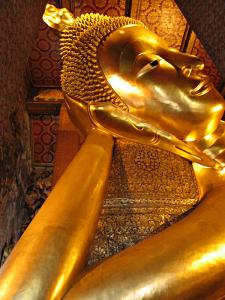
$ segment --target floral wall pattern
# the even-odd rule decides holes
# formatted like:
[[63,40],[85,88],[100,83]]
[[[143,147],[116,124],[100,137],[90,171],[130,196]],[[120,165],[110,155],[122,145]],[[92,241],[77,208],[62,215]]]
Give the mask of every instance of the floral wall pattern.
[[197,1],[191,0],[187,1],[179,0],[175,0],[177,4],[182,11],[187,20],[192,28],[199,38],[204,46],[207,52],[210,56],[223,77],[223,80],[225,80],[225,55],[224,46],[225,28],[224,24],[225,0],[211,0]]
[[[80,0],[75,2],[77,3],[75,4],[74,5],[74,10],[72,10],[75,16],[80,16],[81,14],[88,13],[99,13],[111,16],[121,16],[125,15],[125,0]],[[62,1],[62,5],[63,3],[65,1]]]
[[148,28],[155,33],[164,39],[168,42],[169,46],[179,49],[183,38],[184,30],[185,32],[186,21],[184,17],[179,9],[176,4],[174,0],[142,0],[140,3],[140,8],[137,12],[135,17],[145,23]]
[[59,123],[59,116],[49,115],[35,115],[31,117],[31,128],[33,135],[32,141],[33,157],[33,163],[38,164],[49,164],[53,165],[54,161],[55,152],[57,135]]
[[[53,31],[50,27],[48,27],[41,19],[41,22],[37,38],[33,46],[31,54],[29,60],[29,66],[32,86],[37,87],[51,87],[60,86],[60,75],[61,63],[59,53],[59,39],[57,35]],[[59,7],[58,1],[50,1],[48,2],[58,7]]]
[[192,51],[192,55],[193,54],[200,57],[203,61],[205,65],[205,73],[210,76],[211,79],[215,87],[218,89],[220,88],[222,81],[222,77],[220,73],[216,67],[212,60],[206,51],[202,44],[198,38],[196,38]]

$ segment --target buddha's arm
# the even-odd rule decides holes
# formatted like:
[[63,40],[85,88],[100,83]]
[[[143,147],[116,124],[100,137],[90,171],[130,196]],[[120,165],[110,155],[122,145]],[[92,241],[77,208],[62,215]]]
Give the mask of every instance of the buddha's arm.
[[119,300],[125,299],[129,300],[138,299],[170,300],[177,299],[218,299],[225,294],[225,203],[224,199],[225,189],[225,185],[219,188],[216,188],[206,195],[201,204],[186,218],[160,233],[124,251],[105,261],[94,269],[86,273],[82,279],[73,288],[64,299],[67,300],[83,299],[101,300],[105,299],[112,300],[116,299]]
[[179,140],[171,134],[165,131],[161,130],[150,124],[143,121],[142,119],[135,116],[114,106],[113,104],[104,102],[105,103],[96,103],[88,105],[89,114],[90,118],[96,127],[106,132],[111,134],[115,137],[120,137],[132,140],[141,143],[147,144],[161,148],[182,156],[192,161],[208,166],[213,167],[214,163],[210,160],[209,160],[207,156],[200,152],[191,148],[185,143]]
[[82,270],[86,262],[89,247],[94,236],[101,208],[111,162],[113,139],[110,135],[104,134],[98,130],[92,130],[86,139],[80,150],[63,174],[36,216],[28,227],[8,258],[0,272],[0,299],[3,300],[29,300],[60,299],[77,276]]

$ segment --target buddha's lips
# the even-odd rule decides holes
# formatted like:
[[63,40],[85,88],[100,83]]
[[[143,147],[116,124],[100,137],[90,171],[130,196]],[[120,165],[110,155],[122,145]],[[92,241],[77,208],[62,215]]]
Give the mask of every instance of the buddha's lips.
[[185,77],[191,79],[200,81],[195,88],[191,89],[188,93],[192,96],[201,96],[206,94],[213,88],[213,84],[211,82],[210,77],[201,72],[203,71],[202,70],[189,67],[182,67],[181,71],[184,76]]

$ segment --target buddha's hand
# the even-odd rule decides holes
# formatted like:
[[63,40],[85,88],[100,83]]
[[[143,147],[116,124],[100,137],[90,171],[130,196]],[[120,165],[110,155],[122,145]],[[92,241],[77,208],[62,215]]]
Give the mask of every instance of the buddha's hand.
[[163,130],[156,127],[151,123],[140,118],[128,112],[121,109],[109,102],[89,103],[88,108],[89,117],[96,128],[98,128],[109,134],[113,135],[115,137],[120,137],[139,143],[147,144],[153,146],[170,151],[179,155],[194,162],[208,166],[213,167],[215,163],[212,161],[205,155],[201,152],[191,147],[184,142],[178,139],[173,135]]
[[93,129],[97,129],[116,138],[120,137],[126,139],[139,143],[146,144],[170,151],[194,162],[208,166],[213,167],[214,163],[205,155],[181,141],[171,134],[154,126],[154,125],[132,114],[128,111],[125,111],[121,109],[109,102],[90,102],[87,104],[81,101],[73,99],[67,95],[64,95],[67,108],[73,123],[81,136],[81,137],[85,138]]

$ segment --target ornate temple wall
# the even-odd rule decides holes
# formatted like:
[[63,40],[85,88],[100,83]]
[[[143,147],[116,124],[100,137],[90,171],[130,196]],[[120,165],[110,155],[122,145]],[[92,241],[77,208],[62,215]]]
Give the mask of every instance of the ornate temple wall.
[[224,37],[225,35],[224,20],[225,2],[222,0],[213,1],[215,0],[196,1],[192,0],[186,1],[180,0],[176,0],[176,2],[192,28],[194,30],[204,46],[206,50],[211,57],[224,79],[225,77],[225,70]]
[[[27,97],[28,83],[26,72],[27,61],[29,56],[29,68],[33,87],[51,88],[60,86],[60,68],[61,64],[58,51],[59,45],[57,36],[40,20],[47,0],[1,0],[0,5],[1,29],[0,33],[1,43],[0,66],[2,85],[0,91],[2,131],[3,135],[1,153],[4,162],[1,175],[3,188],[0,200],[0,257],[2,247],[11,240],[16,240],[19,234],[18,229],[24,214],[24,198],[29,181],[30,169],[30,158],[31,154],[29,141],[30,137],[29,122],[24,105],[24,101]],[[217,68],[224,74],[223,43],[224,30],[222,24],[224,0],[214,1],[210,0],[198,2],[196,5],[195,1],[165,0],[133,0],[131,5],[136,6],[134,17],[143,21],[150,29],[163,37],[172,46],[179,49],[181,44],[187,20],[198,36],[191,53],[198,55],[204,60],[215,85],[219,87],[222,80]],[[45,113],[39,114],[35,113],[30,119],[33,139],[33,163],[53,166],[55,149],[56,133],[58,118],[55,114]],[[77,16],[87,12],[97,12],[114,16],[125,15],[125,0],[114,0],[110,1],[104,0],[50,0],[49,2],[59,7],[66,7]],[[201,40],[218,67],[213,66],[211,61],[199,40]],[[175,3],[179,5],[184,15],[179,10]]]
[[2,184],[0,202],[0,256],[3,248],[10,242],[17,239],[19,234],[18,229],[25,214],[24,205],[24,198],[29,180],[30,170],[30,140],[29,119],[25,109],[25,100],[29,86],[27,72],[27,64],[33,42],[39,26],[40,20],[44,10],[45,5],[47,1],[43,0],[4,0],[0,2],[0,17],[1,23],[0,38],[1,42],[0,53],[0,73],[1,83],[0,94],[1,108],[0,112],[1,134],[1,160],[4,162],[1,165],[1,182]]

